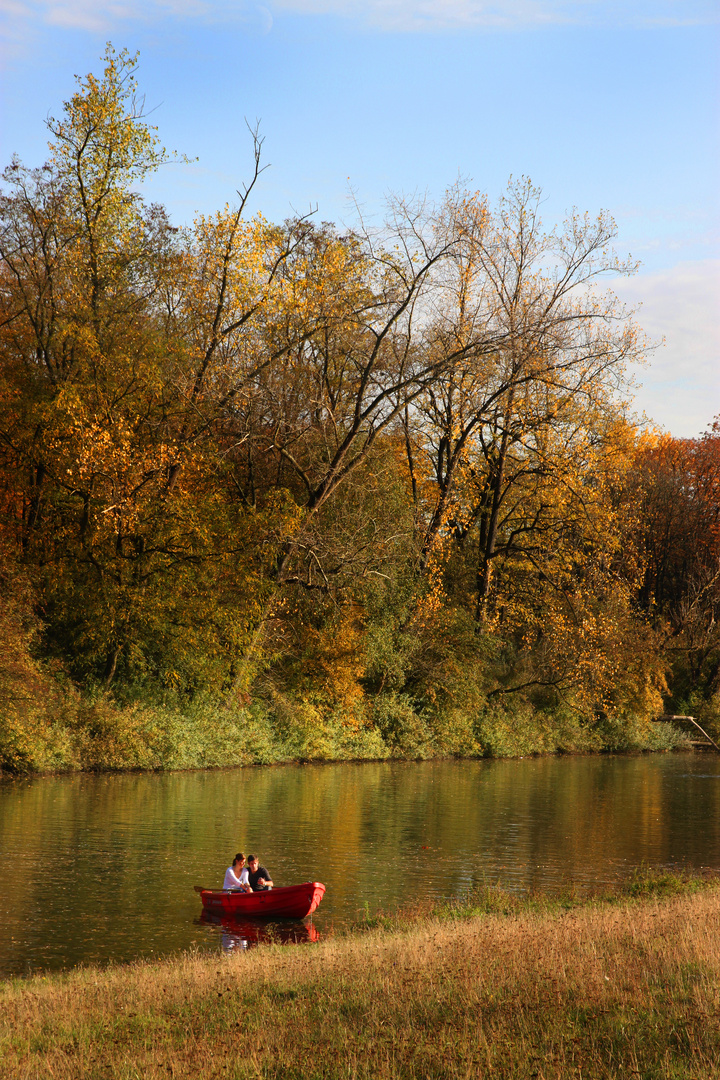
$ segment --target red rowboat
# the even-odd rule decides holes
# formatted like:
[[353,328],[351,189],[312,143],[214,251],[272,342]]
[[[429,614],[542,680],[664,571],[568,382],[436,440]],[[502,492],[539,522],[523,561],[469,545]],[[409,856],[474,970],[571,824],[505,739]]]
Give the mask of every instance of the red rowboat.
[[200,894],[203,906],[207,911],[218,915],[239,916],[251,915],[255,916],[300,919],[314,912],[321,901],[325,891],[325,885],[316,881],[298,885],[248,893],[228,890],[211,890],[195,887]]

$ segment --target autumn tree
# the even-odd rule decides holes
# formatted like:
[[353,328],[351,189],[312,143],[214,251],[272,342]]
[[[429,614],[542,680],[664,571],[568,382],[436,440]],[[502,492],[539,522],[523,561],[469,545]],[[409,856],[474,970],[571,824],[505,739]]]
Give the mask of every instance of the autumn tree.
[[653,445],[640,446],[636,456],[633,494],[640,509],[634,536],[644,556],[644,573],[639,592],[639,602],[660,631],[673,671],[673,695],[678,702],[697,695],[696,708],[720,693],[720,641],[717,628],[717,612],[720,599],[720,425],[717,420],[699,439],[679,439],[664,435],[658,436]]
[[[459,363],[447,367],[402,418],[426,565],[449,559],[456,601],[471,607],[478,627],[521,643],[501,692],[535,686],[587,692],[599,708],[617,670],[616,648],[610,645],[619,609],[605,619],[601,598],[621,604],[625,624],[633,623],[629,585],[618,582],[614,557],[621,540],[621,526],[602,479],[604,459],[616,456],[615,436],[627,363],[641,357],[642,345],[630,317],[613,295],[593,288],[600,277],[631,272],[634,266],[619,261],[610,247],[616,229],[611,219],[572,216],[561,229],[545,231],[539,217],[540,192],[525,181],[512,184],[493,215],[482,198],[457,191],[450,192],[443,218],[459,237],[446,286],[446,303],[441,314],[447,342],[472,341]],[[660,702],[652,686],[662,683],[657,670],[647,675],[648,702]],[[614,657],[604,664],[600,638]]]
[[598,295],[590,288],[601,275],[628,273],[634,268],[617,260],[610,246],[616,230],[613,221],[602,216],[595,221],[574,215],[561,230],[544,231],[539,216],[540,191],[527,182],[511,183],[494,216],[488,214],[483,200],[457,192],[451,193],[447,215],[460,237],[442,314],[446,340],[452,344],[461,336],[469,342],[462,361],[449,366],[417,404],[423,440],[417,448],[428,457],[424,474],[434,477],[433,507],[428,514],[426,551],[447,523],[459,469],[473,456],[478,463],[478,501],[471,511],[482,535],[478,573],[478,597],[481,604],[489,597],[492,561],[496,558],[499,521],[513,484],[506,484],[506,468],[511,448],[524,463],[523,476],[532,468],[547,468],[552,455],[544,455],[542,442],[554,428],[565,445],[576,432],[585,433],[592,419],[617,406],[613,395],[622,384],[626,364],[640,355],[636,332],[624,309],[611,294]]
[[[205,375],[221,343],[229,339],[226,298],[239,247],[249,268],[255,268],[257,248],[240,225],[245,198],[236,213],[226,212],[218,229],[224,236],[205,258],[170,224],[161,208],[145,206],[134,187],[168,158],[146,120],[134,79],[135,58],[108,48],[103,79],[81,79],[60,120],[49,119],[50,157],[43,169],[28,170],[15,160],[7,171],[1,211],[3,412],[0,421],[5,483],[12,486],[12,509],[26,562],[37,567],[51,639],[79,675],[111,682],[121,660],[129,673],[172,683],[199,679],[197,656],[216,656],[211,682],[221,683],[251,621],[255,597],[249,583],[259,578],[252,545],[243,544],[243,529],[223,516],[211,457],[202,438],[208,426],[201,414]],[[208,588],[209,561],[218,569],[220,583],[237,581],[238,563],[245,569],[246,618],[234,611],[238,585],[216,585],[215,600],[232,599],[233,615],[221,601],[203,611],[203,578]],[[202,277],[209,282],[208,313],[187,330],[187,304],[178,318],[178,283],[186,282],[199,302]],[[256,291],[244,289],[249,310],[257,303]],[[202,221],[197,228],[201,249],[208,229]]]

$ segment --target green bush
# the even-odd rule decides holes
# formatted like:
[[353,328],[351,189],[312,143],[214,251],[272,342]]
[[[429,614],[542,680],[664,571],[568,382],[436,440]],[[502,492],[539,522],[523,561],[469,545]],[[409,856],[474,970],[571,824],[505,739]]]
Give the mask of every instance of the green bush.
[[391,693],[378,695],[373,704],[372,722],[395,756],[418,758],[428,757],[433,755],[432,732],[427,722],[407,695]]

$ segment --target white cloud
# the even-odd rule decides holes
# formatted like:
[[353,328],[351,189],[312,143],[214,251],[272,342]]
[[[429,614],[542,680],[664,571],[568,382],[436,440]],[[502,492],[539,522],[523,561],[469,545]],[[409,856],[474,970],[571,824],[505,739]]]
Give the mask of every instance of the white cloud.
[[446,29],[524,29],[549,25],[694,25],[720,22],[715,0],[636,0],[631,4],[617,0],[270,0],[267,6],[248,0],[155,0],[25,0],[0,0],[0,9],[11,22],[37,22],[92,31],[112,29],[130,21],[197,20],[208,22],[242,22],[267,32],[272,24],[272,11],[309,16],[336,16],[386,31],[436,31]]
[[641,274],[615,287],[615,291],[631,306],[641,305],[636,320],[650,338],[665,342],[649,356],[649,364],[636,374],[642,385],[636,397],[635,406],[672,433],[679,436],[697,436],[720,411],[720,258],[693,262],[683,262],[668,270],[651,274]]
[[4,13],[9,23],[40,24],[89,31],[108,31],[125,26],[130,22],[158,23],[167,20],[197,20],[208,23],[238,23],[246,25],[256,32],[267,33],[272,25],[272,17],[267,7],[252,0],[194,0],[26,0],[25,4],[18,0],[0,0],[0,12]]
[[631,4],[617,0],[274,0],[273,8],[299,14],[336,15],[359,21],[382,29],[413,31],[472,28],[505,29],[524,29],[549,25],[693,25],[720,21],[715,0],[636,0]]

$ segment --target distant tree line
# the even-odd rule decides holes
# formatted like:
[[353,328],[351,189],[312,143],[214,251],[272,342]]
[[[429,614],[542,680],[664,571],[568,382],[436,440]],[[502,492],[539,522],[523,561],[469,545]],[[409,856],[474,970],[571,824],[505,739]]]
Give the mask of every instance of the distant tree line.
[[14,726],[2,737],[16,745],[33,701],[80,691],[118,704],[214,701],[236,711],[261,705],[279,728],[299,725],[319,739],[326,726],[376,732],[389,752],[488,751],[491,726],[569,718],[606,744],[671,705],[716,720],[720,714],[720,426],[694,441],[639,429],[628,412],[626,369],[643,355],[643,336],[601,279],[634,270],[612,251],[613,220],[572,214],[561,227],[547,231],[539,218],[540,193],[527,181],[512,182],[495,208],[481,194],[454,187],[439,205],[393,199],[384,228],[344,230],[300,216],[276,225],[245,211],[262,169],[260,136],[253,131],[254,168],[236,203],[180,229],[136,192],[137,184],[168,160],[137,94],[134,57],[107,49],[103,78],[87,77],[50,127],[49,161],[37,170],[11,161],[0,200],[0,580],[6,648],[0,664],[0,695]]

